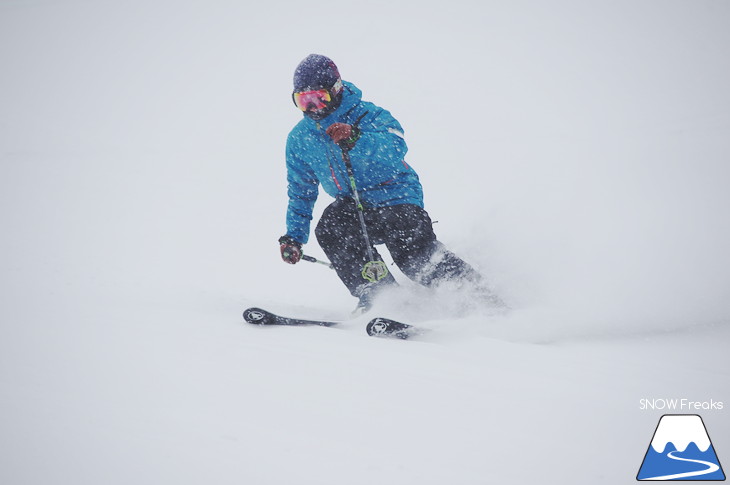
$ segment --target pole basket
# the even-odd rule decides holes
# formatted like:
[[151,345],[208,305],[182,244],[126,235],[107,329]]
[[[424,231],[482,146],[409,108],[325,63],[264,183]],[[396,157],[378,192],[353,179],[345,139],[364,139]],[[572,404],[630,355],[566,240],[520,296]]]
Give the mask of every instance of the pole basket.
[[370,282],[376,282],[381,280],[389,275],[388,269],[384,261],[379,261],[370,261],[365,264],[362,271],[362,275],[364,279]]

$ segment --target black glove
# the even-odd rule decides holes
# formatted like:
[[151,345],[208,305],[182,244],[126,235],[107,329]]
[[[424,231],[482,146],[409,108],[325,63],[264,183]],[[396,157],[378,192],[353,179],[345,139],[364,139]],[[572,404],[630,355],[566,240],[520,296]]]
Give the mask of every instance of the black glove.
[[280,237],[278,241],[280,245],[281,256],[284,261],[290,264],[295,264],[300,261],[302,254],[302,244],[285,234],[284,236]]

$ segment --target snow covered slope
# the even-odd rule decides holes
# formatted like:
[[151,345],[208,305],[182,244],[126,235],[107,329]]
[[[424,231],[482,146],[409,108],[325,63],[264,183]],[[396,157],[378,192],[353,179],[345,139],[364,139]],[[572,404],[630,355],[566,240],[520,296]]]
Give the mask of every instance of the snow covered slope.
[[[389,2],[339,3],[188,1],[0,0],[0,484],[257,484],[632,483],[660,416],[666,412],[702,414],[720,461],[730,461],[730,359],[726,350],[730,337],[730,190],[730,99],[729,6],[713,1],[521,2]],[[410,149],[407,160],[420,174],[439,239],[483,271],[515,310],[505,317],[464,311],[459,294],[425,294],[404,281],[404,301],[390,297],[376,311],[432,330],[416,341],[398,342],[367,338],[362,319],[337,328],[261,328],[243,324],[241,310],[254,305],[293,316],[343,318],[355,303],[327,268],[304,263],[291,267],[280,262],[276,240],[284,231],[285,194],[284,139],[299,116],[290,101],[291,74],[298,61],[313,51],[331,56],[368,99],[387,107],[403,124]],[[725,402],[724,410],[640,410],[642,398]],[[315,243],[304,250],[320,258]]]

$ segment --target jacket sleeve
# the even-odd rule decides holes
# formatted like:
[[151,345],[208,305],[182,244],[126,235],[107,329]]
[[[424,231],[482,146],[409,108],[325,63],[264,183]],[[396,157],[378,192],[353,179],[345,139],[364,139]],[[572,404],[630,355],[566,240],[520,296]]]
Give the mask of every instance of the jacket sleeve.
[[295,142],[290,135],[287,141],[286,159],[289,203],[286,216],[287,234],[295,240],[303,244],[307,243],[309,236],[313,209],[318,196],[319,182],[311,168],[299,157]]

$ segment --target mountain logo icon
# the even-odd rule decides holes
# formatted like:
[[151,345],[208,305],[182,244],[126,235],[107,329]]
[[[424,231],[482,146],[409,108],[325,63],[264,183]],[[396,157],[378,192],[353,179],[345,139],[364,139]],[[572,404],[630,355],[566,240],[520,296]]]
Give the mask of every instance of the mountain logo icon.
[[670,480],[715,481],[722,481],[726,479],[725,475],[702,419],[699,415],[664,415],[660,419],[639,471],[636,478],[640,481],[666,481]]

